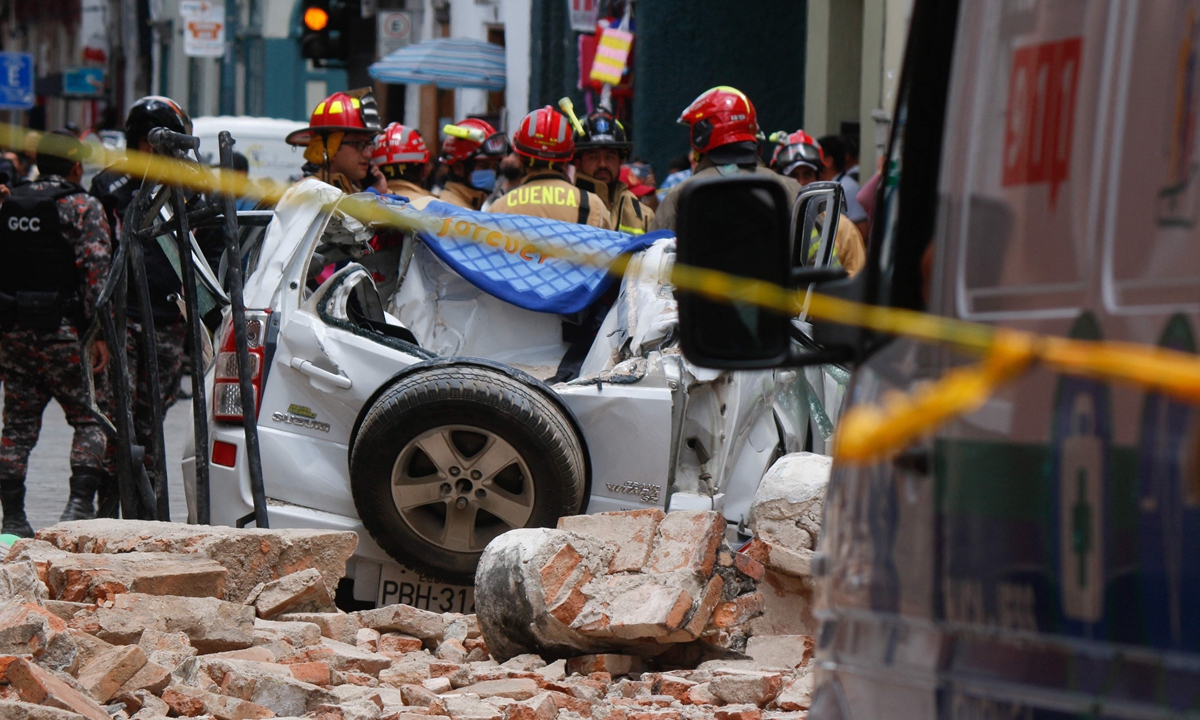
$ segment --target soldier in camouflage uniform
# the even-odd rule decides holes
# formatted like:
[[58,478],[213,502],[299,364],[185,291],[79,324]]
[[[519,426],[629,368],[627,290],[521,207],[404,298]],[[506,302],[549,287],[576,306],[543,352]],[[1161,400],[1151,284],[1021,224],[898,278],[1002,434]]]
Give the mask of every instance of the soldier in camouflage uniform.
[[[70,457],[72,471],[68,509],[87,500],[74,516],[85,516],[104,473],[106,437],[99,423],[89,414],[81,364],[81,328],[87,328],[111,261],[110,228],[101,205],[79,186],[86,147],[67,132],[60,131],[44,137],[38,146],[39,181],[16,186],[0,210],[0,326],[0,372],[5,390],[2,438],[0,442],[0,503],[3,509],[2,532],[28,537],[33,534],[24,512],[25,480],[28,458],[40,434],[42,413],[51,397],[58,401],[74,431]],[[108,360],[107,348],[99,341],[95,347],[95,368],[102,371]]]

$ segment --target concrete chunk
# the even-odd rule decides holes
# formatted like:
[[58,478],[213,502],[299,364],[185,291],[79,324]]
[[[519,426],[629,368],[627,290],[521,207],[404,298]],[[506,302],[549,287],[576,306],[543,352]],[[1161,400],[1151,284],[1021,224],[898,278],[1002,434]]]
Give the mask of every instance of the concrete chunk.
[[762,707],[774,700],[783,688],[783,676],[776,673],[730,672],[727,674],[715,675],[709,683],[711,692],[726,704],[749,704]]
[[58,708],[17,701],[5,700],[0,700],[0,720],[83,720],[86,716],[75,712]]
[[14,562],[0,566],[0,598],[11,598],[26,602],[41,602],[49,597],[48,589],[39,574],[36,565],[30,560]]
[[196,648],[191,645],[187,635],[182,632],[163,632],[152,629],[145,629],[139,638],[138,644],[146,655],[148,662],[156,663],[172,670],[185,660],[198,654]]
[[288,613],[278,616],[275,620],[291,622],[310,622],[320,627],[321,635],[348,644],[356,643],[357,631],[363,626],[356,614],[348,614],[337,612],[327,613]]
[[254,608],[210,598],[196,598],[169,596],[157,596],[129,593],[116,596],[112,608],[102,607],[97,610],[97,619],[100,626],[97,636],[115,644],[137,643],[146,628],[164,632],[184,632],[191,643],[201,653],[216,652],[250,647],[253,643]]
[[265,584],[253,602],[259,618],[270,619],[287,612],[332,612],[336,610],[326,585],[319,571],[313,568],[308,568]]
[[662,573],[680,570],[691,570],[707,577],[712,574],[718,548],[724,536],[725,524],[724,518],[716,511],[687,510],[668,513],[658,525],[651,554],[646,566],[647,571]]
[[171,677],[170,669],[152,662],[147,662],[144,666],[127,681],[123,684],[114,697],[126,694],[130,694],[145,690],[154,693],[161,693],[169,684]]
[[811,707],[814,681],[814,675],[810,673],[792,680],[786,685],[776,698],[775,703],[780,710],[790,711],[807,710]]
[[79,553],[121,553],[138,552],[198,554],[209,558],[228,569],[224,599],[241,603],[255,586],[309,568],[314,568],[320,572],[332,597],[358,542],[357,533],[346,531],[278,529],[242,529],[219,526],[204,526],[150,521],[103,519],[61,523],[38,531],[37,537],[62,550]]
[[658,526],[666,514],[656,508],[631,511],[569,516],[560,518],[557,528],[595,537],[614,544],[617,548],[608,568],[609,573],[640,571],[648,560]]
[[147,594],[221,598],[224,594],[227,572],[223,566],[203,556],[137,552],[118,555],[84,554],[69,554],[48,559],[47,584],[53,599],[75,602],[96,602],[111,599],[117,594],[131,592]]
[[309,622],[289,621],[279,621],[256,619],[254,625],[256,643],[261,636],[265,642],[280,640],[286,641],[295,647],[300,648],[319,644],[322,636],[321,629],[317,624]]
[[119,689],[146,665],[146,657],[141,648],[136,645],[114,647],[95,656],[77,675],[78,682],[99,702],[104,703],[116,694]]
[[462,694],[471,693],[482,699],[493,697],[500,697],[515,700],[525,700],[533,697],[539,693],[539,687],[537,682],[531,679],[515,678],[478,682],[453,691],[449,694]]
[[[652,638],[668,634],[680,627],[693,605],[693,597],[686,587],[667,582],[641,582],[614,597],[609,604],[610,610],[609,630],[613,636],[627,639]],[[646,580],[659,580],[657,575]]]
[[7,604],[0,606],[0,654],[13,655],[26,655],[36,658],[40,662],[56,669],[66,669],[74,665],[78,647],[68,631],[67,624],[60,618],[34,602],[17,603],[15,598]]
[[427,641],[440,642],[444,635],[448,623],[447,616],[405,605],[391,605],[371,610],[359,611],[352,614],[360,622],[361,626],[384,632],[400,632]]
[[766,667],[790,669],[806,665],[814,654],[814,637],[803,635],[784,635],[782,636],[755,636],[749,638],[745,653],[761,666]]

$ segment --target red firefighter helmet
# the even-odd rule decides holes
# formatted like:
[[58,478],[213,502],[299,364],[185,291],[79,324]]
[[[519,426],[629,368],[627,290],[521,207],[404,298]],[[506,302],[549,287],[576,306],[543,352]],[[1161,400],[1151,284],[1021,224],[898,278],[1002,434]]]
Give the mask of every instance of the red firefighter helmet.
[[311,115],[309,127],[291,133],[285,138],[288,145],[305,146],[319,134],[323,135],[336,132],[366,134],[373,136],[381,131],[377,109],[372,93],[368,90],[363,91],[339,92],[333,94],[318,104]]
[[695,151],[703,153],[724,145],[745,141],[756,142],[759,134],[756,112],[751,102],[742,92],[727,86],[718,86],[701,94],[685,109],[677,122],[690,126],[690,143]]
[[430,154],[423,139],[418,130],[393,122],[385,128],[382,134],[376,137],[372,152],[371,163],[380,166],[403,164],[416,164],[423,165],[429,162]]
[[778,146],[772,159],[770,167],[783,175],[790,175],[797,167],[806,166],[819,173],[827,164],[821,147],[812,136],[801,129],[786,136]]
[[[447,137],[443,143],[439,160],[446,164],[453,164],[457,162],[465,162],[481,155],[492,157],[502,157],[510,152],[510,148],[507,137],[498,131],[487,122],[477,118],[467,118],[445,128]],[[457,135],[450,132],[457,131]]]
[[514,146],[517,153],[525,157],[551,162],[568,161],[575,155],[574,132],[566,117],[550,106],[546,106],[530,113],[522,120],[514,136]]

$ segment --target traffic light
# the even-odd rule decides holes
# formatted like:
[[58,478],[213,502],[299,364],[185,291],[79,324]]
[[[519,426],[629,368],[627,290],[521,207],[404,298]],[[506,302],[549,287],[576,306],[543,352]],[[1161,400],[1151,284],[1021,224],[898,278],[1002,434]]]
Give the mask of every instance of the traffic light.
[[351,16],[348,10],[348,0],[303,0],[302,6],[300,48],[302,57],[315,60],[345,60],[347,47],[348,25]]

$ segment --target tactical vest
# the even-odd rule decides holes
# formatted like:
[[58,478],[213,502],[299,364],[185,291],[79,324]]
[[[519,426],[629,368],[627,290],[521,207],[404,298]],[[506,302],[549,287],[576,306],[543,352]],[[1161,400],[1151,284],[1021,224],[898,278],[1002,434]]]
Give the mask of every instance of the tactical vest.
[[47,328],[57,327],[64,318],[77,320],[81,310],[78,293],[79,277],[74,251],[64,235],[56,201],[71,195],[86,192],[74,183],[60,186],[34,191],[30,185],[20,185],[13,189],[11,197],[0,205],[0,290],[0,327]]

